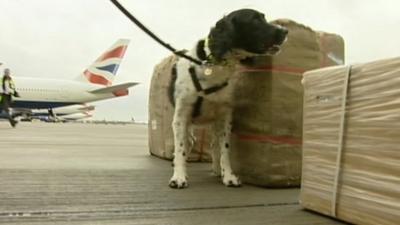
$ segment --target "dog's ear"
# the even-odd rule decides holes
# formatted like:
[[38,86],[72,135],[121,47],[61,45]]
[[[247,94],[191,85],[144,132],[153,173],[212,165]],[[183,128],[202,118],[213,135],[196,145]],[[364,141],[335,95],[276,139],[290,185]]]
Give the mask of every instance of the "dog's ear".
[[234,26],[231,20],[230,20],[226,17],[225,17],[217,22],[215,27],[211,29],[209,36],[209,47],[212,54],[214,58],[218,61],[222,60],[223,56],[233,48],[234,40],[234,34],[235,34],[234,30]]

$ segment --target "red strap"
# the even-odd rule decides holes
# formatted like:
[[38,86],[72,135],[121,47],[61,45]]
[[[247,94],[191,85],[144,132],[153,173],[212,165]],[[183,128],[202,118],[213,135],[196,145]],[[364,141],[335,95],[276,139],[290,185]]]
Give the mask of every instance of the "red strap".
[[292,73],[297,75],[301,75],[308,70],[303,68],[298,68],[282,66],[278,66],[274,65],[275,66],[252,67],[247,67],[240,70],[240,72],[277,72]]
[[272,136],[264,135],[246,134],[234,134],[241,140],[250,141],[269,142],[267,143],[278,144],[283,144],[296,145],[300,145],[302,144],[302,140],[300,138],[296,138],[291,136]]

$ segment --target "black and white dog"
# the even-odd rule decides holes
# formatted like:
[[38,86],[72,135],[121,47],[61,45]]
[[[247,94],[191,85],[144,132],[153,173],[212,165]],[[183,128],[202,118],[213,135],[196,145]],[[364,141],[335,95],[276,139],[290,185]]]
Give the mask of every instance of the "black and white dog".
[[215,142],[213,146],[213,170],[217,175],[221,175],[223,184],[230,187],[236,187],[241,185],[241,181],[232,171],[229,157],[230,139],[232,124],[232,98],[235,85],[232,77],[241,61],[250,57],[260,55],[272,55],[278,53],[281,45],[285,40],[288,32],[285,28],[267,23],[263,13],[249,9],[242,9],[233,12],[218,21],[211,30],[207,38],[199,41],[189,54],[193,57],[207,63],[201,67],[181,57],[175,65],[172,72],[173,76],[170,86],[170,97],[175,109],[172,126],[173,126],[175,148],[173,164],[174,172],[168,186],[174,188],[183,188],[188,187],[186,167],[186,157],[189,153],[189,146],[190,129],[192,125],[212,124],[214,132]]

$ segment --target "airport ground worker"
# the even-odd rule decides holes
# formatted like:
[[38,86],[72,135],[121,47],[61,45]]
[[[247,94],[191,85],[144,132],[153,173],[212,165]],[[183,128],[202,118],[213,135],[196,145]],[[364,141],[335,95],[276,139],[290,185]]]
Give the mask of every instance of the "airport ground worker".
[[18,97],[18,94],[15,88],[15,85],[11,77],[10,73],[10,69],[6,68],[5,70],[4,68],[4,74],[1,80],[0,81],[0,87],[1,99],[0,99],[2,111],[4,111],[12,127],[16,126],[17,122],[12,116],[12,115],[10,111],[10,106],[12,101],[12,97]]

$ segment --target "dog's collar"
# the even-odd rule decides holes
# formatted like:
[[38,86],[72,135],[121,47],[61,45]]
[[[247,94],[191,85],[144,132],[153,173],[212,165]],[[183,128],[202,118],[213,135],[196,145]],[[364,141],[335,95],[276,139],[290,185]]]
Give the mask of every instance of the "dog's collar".
[[227,66],[228,64],[227,60],[225,59],[217,61],[217,60],[213,55],[209,46],[212,41],[209,37],[208,37],[200,41],[199,42],[197,48],[197,57],[204,62],[202,64],[208,67],[215,66],[213,65]]
[[206,61],[211,63],[215,62],[215,58],[213,56],[209,46],[210,42],[210,38],[207,37],[204,41],[204,50],[206,58]]

